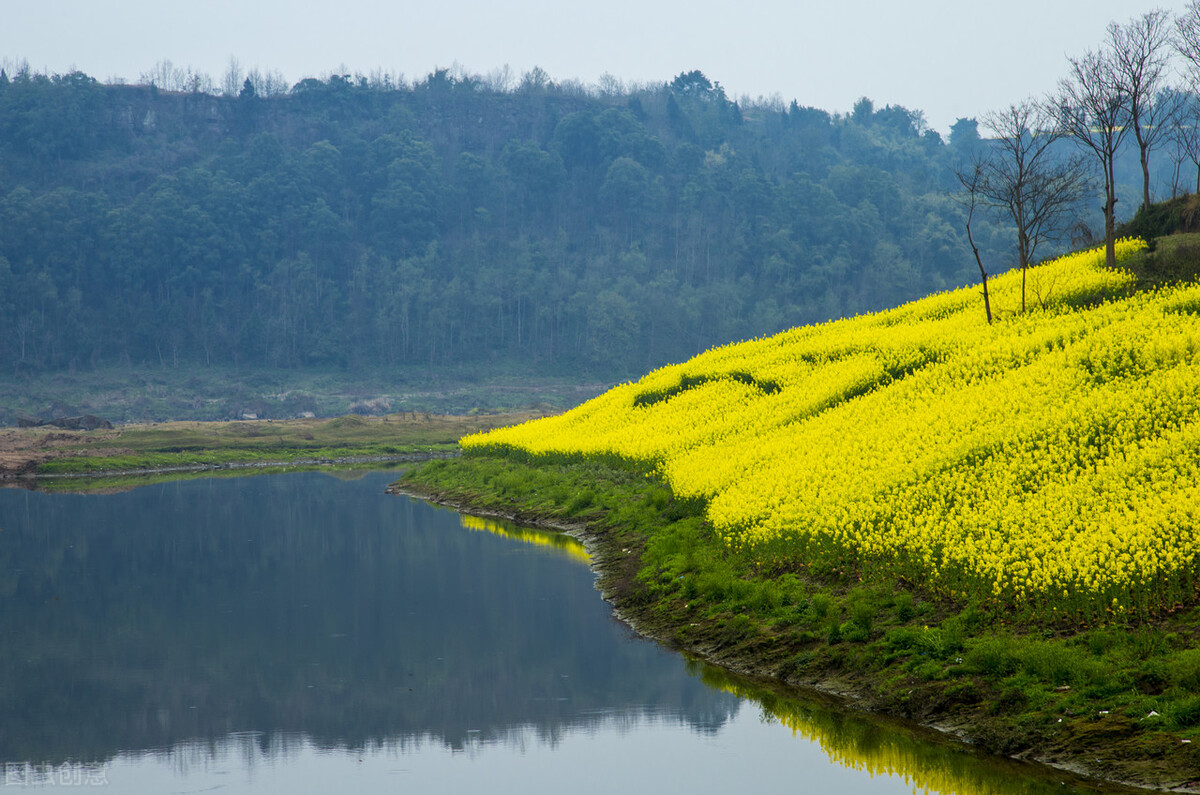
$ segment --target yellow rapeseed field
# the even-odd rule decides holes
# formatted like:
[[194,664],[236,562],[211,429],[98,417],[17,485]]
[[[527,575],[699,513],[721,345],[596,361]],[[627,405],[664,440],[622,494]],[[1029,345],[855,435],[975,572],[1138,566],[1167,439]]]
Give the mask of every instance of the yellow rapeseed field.
[[[1196,599],[1200,501],[1200,290],[1194,283],[1135,293],[1130,275],[1104,269],[1102,248],[1045,263],[1028,271],[1031,311],[1019,313],[1021,272],[1009,272],[989,282],[997,322],[988,326],[977,287],[937,294],[888,311],[789,330],[775,336],[721,347],[622,385],[563,415],[462,439],[464,451],[549,459],[597,457],[657,473],[679,497],[704,499],[712,528],[728,545],[778,565],[854,566],[893,574],[947,595],[980,598],[1050,616],[1157,610]],[[1145,248],[1139,239],[1119,242],[1119,259]]]

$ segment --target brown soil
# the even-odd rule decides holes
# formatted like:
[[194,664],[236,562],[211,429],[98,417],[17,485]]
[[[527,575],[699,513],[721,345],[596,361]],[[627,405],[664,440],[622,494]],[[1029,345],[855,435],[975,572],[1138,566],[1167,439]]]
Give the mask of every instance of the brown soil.
[[42,428],[25,428],[21,429],[3,428],[0,432],[0,479],[6,479],[33,472],[39,464],[54,458],[122,454],[130,451],[120,448],[106,448],[102,450],[90,450],[83,446],[96,441],[116,439],[119,430],[71,431]]

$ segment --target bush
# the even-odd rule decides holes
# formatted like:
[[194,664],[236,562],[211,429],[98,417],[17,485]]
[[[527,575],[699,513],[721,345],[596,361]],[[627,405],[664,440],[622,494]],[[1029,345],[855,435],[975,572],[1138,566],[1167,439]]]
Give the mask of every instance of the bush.
[[722,624],[718,631],[718,635],[724,644],[734,644],[746,639],[754,633],[755,629],[753,622],[746,615],[737,615]]
[[1077,648],[1067,647],[1057,643],[1041,642],[1031,644],[1021,653],[1023,665],[1028,673],[1057,686],[1068,685],[1075,687],[1104,685],[1108,682],[1109,671],[1106,665]]
[[1163,717],[1167,725],[1177,730],[1184,729],[1200,725],[1200,696],[1193,696],[1188,698],[1180,699],[1169,702],[1163,707]]
[[670,506],[672,498],[670,493],[667,489],[661,488],[652,488],[647,491],[645,498],[645,503],[647,507],[656,512],[660,513],[666,510]]
[[764,614],[772,613],[781,606],[783,599],[771,582],[759,583],[749,600],[749,606],[756,612]]
[[1093,655],[1102,656],[1116,644],[1117,640],[1113,633],[1103,630],[1095,630],[1088,633],[1083,639]]
[[1139,237],[1151,242],[1156,238],[1184,231],[1184,214],[1190,219],[1196,214],[1187,210],[1191,197],[1180,197],[1176,199],[1141,207],[1131,220],[1120,226],[1117,235],[1119,237]]
[[934,661],[926,661],[916,666],[913,670],[914,675],[925,680],[938,680],[946,678],[946,673],[943,665]]
[[595,493],[590,489],[583,489],[575,494],[567,504],[565,510],[568,515],[575,515],[593,505],[595,498]]
[[963,636],[960,630],[953,628],[934,628],[924,627],[918,637],[919,648],[930,656],[939,659],[945,659],[961,650],[963,642]]
[[915,613],[913,595],[907,592],[902,592],[896,597],[895,604],[898,620],[902,622],[908,622],[914,617]]
[[733,591],[735,582],[731,574],[727,571],[720,570],[702,573],[696,578],[699,592],[709,601],[715,603],[723,602]]
[[1139,692],[1149,695],[1159,695],[1164,691],[1168,683],[1169,678],[1166,664],[1160,659],[1152,659],[1143,662],[1134,674],[1134,684]]
[[851,606],[850,614],[851,622],[859,628],[863,634],[869,635],[872,628],[875,611],[872,604],[865,602],[857,602]]
[[1169,661],[1166,667],[1166,675],[1171,684],[1185,690],[1195,692],[1200,691],[1200,649],[1189,649],[1173,656]]
[[1020,711],[1029,702],[1028,693],[1022,688],[1014,686],[1003,690],[997,698],[993,700],[990,706],[990,711],[994,714],[1000,714]]
[[1021,668],[1021,660],[1013,650],[1011,641],[991,638],[982,641],[975,645],[966,655],[966,660],[971,669],[984,675],[1000,677],[1010,675]]
[[848,642],[861,643],[866,643],[869,639],[869,631],[855,621],[851,620],[844,623],[838,628],[840,638]]
[[920,644],[921,631],[905,627],[889,629],[884,637],[884,644],[893,651],[902,651],[911,650],[917,648]]

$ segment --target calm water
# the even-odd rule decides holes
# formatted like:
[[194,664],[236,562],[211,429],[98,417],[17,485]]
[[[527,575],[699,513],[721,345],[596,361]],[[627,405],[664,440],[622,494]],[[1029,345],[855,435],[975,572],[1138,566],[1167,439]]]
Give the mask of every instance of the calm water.
[[1021,765],[972,756],[968,750],[845,711],[825,701],[772,694],[642,641],[616,620],[598,594],[581,549],[544,535],[488,524],[382,492],[394,475],[380,472],[345,480],[321,472],[183,481],[106,495],[52,495],[0,488],[0,789],[101,789],[112,792],[421,792],[560,793],[772,791],[866,793],[1030,793],[1078,791],[1084,787]]

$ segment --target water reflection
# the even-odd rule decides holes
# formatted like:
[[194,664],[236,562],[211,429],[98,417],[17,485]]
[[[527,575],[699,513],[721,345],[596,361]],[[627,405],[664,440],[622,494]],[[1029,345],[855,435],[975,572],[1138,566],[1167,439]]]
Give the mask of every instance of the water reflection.
[[219,739],[237,730],[304,735],[322,747],[355,747],[407,738],[432,738],[456,750],[477,739],[503,740],[514,727],[535,726],[540,741],[553,744],[567,727],[598,724],[616,713],[627,719],[664,712],[705,731],[720,725],[737,707],[737,700],[678,673],[678,661],[613,621],[586,567],[565,565],[555,547],[519,545],[492,533],[462,532],[458,514],[383,494],[386,473],[347,483],[315,473],[165,483],[117,495],[87,496],[0,490],[0,762],[99,761],[129,749],[170,747],[193,738]]
[[779,725],[797,737],[818,745],[830,761],[873,778],[884,777],[901,779],[913,792],[954,793],[961,795],[1037,795],[1054,792],[1134,792],[1128,788],[1084,780],[1069,773],[983,753],[934,732],[901,721],[860,713],[835,699],[781,687],[776,683],[754,680],[694,660],[688,664],[689,671],[710,686],[758,704],[765,722]]
[[590,564],[591,558],[585,546],[575,538],[561,533],[523,527],[501,520],[465,515],[460,516],[461,525],[467,529],[488,532],[524,543],[546,546],[559,550],[569,557],[585,565]]
[[479,520],[382,493],[392,474],[380,473],[345,482],[316,472],[171,482],[100,497],[0,490],[0,751],[7,783],[76,784],[87,775],[129,790],[157,793],[186,779],[190,789],[309,791],[393,788],[398,780],[411,790],[489,787],[491,791],[610,791],[658,780],[695,792],[724,791],[750,781],[755,789],[834,788],[878,792],[1039,793],[1081,787],[1013,764],[974,756],[969,749],[849,712],[835,704],[780,692],[703,665],[690,666],[618,624],[595,591],[583,546],[565,537]]

